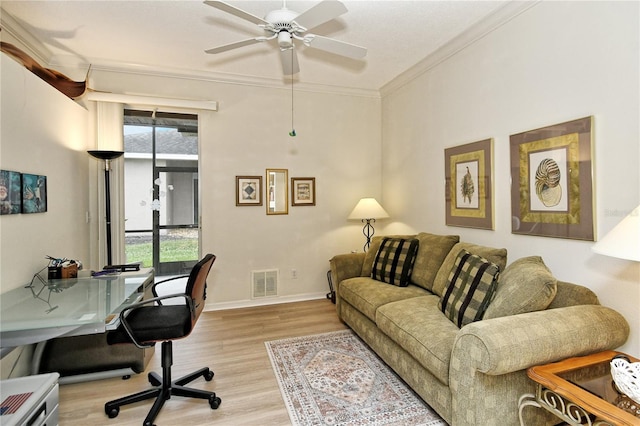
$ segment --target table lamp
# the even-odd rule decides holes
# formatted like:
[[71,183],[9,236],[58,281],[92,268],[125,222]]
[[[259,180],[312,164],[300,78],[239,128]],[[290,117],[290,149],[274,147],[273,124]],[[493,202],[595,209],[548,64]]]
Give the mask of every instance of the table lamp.
[[596,253],[627,260],[640,261],[640,205],[633,210],[626,217],[598,242],[592,246],[592,250]]
[[358,219],[365,224],[363,228],[363,233],[366,238],[366,242],[363,247],[363,251],[367,251],[370,245],[371,239],[376,231],[371,223],[375,223],[376,219],[390,218],[388,214],[375,198],[362,198],[357,204],[351,213],[348,218],[349,220]]
[[111,229],[111,218],[110,195],[110,180],[111,160],[118,158],[125,153],[122,151],[92,150],[87,152],[93,157],[99,159],[104,160],[105,164],[104,174],[105,188],[105,201],[106,233],[107,255],[107,265],[112,265],[112,252]]

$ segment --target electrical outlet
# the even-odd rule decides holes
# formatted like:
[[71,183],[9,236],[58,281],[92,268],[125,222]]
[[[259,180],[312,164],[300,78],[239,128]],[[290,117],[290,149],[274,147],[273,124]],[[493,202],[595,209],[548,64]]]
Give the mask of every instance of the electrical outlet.
[[297,270],[295,269],[291,269],[291,278],[293,279],[297,279],[298,275],[297,274]]

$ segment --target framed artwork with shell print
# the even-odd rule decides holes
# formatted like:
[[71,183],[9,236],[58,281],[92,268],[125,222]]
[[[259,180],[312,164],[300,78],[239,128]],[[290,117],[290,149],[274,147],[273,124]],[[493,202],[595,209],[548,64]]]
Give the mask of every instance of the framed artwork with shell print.
[[492,184],[493,168],[492,164],[493,152],[493,139],[488,139],[480,141],[445,149],[445,185],[446,225],[493,230],[493,209]]
[[510,135],[512,233],[594,241],[594,216],[592,174],[592,136],[593,116],[571,121],[521,133]]

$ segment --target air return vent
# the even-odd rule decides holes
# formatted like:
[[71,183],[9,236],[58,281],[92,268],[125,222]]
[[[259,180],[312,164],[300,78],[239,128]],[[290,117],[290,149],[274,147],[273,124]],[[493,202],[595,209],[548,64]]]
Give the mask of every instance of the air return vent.
[[270,270],[252,271],[252,298],[260,298],[273,296],[277,296],[278,270],[274,269],[275,270]]

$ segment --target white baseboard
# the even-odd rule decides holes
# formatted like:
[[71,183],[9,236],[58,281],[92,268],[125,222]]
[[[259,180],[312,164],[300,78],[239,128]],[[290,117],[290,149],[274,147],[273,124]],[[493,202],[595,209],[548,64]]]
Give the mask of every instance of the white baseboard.
[[[310,293],[308,294],[290,296],[270,297],[265,298],[244,300],[230,302],[212,303],[207,303],[204,311],[216,311],[220,310],[244,308],[251,307],[264,306],[276,304],[288,303],[311,300],[326,299],[326,293]],[[328,299],[327,303],[331,303]]]

